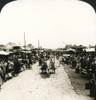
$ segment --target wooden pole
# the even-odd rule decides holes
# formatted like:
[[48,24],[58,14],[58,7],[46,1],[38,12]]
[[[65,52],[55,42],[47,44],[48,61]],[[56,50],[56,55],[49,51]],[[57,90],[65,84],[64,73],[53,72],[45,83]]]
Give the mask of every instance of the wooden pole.
[[39,39],[38,41],[38,57],[39,55]]
[[24,34],[24,41],[25,51],[26,49],[26,43],[25,32]]
[[25,32],[24,35],[24,41],[25,53],[25,60],[26,58],[26,43]]

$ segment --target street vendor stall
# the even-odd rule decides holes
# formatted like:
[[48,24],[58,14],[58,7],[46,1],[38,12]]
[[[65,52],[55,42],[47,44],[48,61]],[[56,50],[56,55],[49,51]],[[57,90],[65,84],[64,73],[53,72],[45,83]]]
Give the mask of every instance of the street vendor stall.
[[96,53],[95,48],[89,48],[85,49],[86,54],[90,55],[89,54],[92,56],[96,56]]
[[85,49],[86,52],[89,53],[95,52],[95,48],[89,48]]
[[[2,68],[3,74],[3,81],[6,81],[7,78],[12,77],[12,70],[13,66],[10,66],[13,64],[8,64],[10,58],[11,61],[13,59],[11,58],[10,57],[12,52],[0,51],[0,67]],[[10,70],[10,71],[9,72],[9,70]]]
[[0,51],[0,55],[9,55],[9,53],[5,51],[1,50],[3,51]]
[[0,60],[4,59],[8,59],[8,57],[10,53],[9,53],[5,51],[0,51]]

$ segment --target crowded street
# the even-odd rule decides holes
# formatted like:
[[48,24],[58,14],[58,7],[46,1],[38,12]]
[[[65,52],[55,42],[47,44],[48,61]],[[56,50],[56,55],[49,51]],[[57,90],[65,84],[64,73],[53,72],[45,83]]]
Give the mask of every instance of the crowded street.
[[0,0],[0,100],[96,100],[96,13],[95,0]]
[[16,77],[15,77],[12,79],[8,81],[2,85],[2,89],[0,93],[0,98],[2,98],[2,100],[93,100],[90,97],[82,95],[78,95],[74,90],[74,89],[71,84],[70,80],[62,65],[58,66],[59,61],[58,63],[57,59],[55,62],[56,70],[55,74],[52,74],[48,77],[42,77],[41,72],[40,67],[37,63],[33,65],[32,64],[32,68],[31,70],[27,70],[22,72]]

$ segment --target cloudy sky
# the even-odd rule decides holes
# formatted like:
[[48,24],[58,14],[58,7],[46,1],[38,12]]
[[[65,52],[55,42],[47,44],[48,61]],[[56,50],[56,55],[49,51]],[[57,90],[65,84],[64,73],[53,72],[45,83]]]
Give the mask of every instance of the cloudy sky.
[[96,43],[96,14],[94,10],[89,4],[76,0],[18,0],[7,4],[2,10],[0,14],[0,44],[6,44],[9,42],[14,42],[18,44],[24,45],[24,32],[26,36],[26,40],[27,44],[32,43],[36,48],[38,44],[38,40],[40,41],[40,45],[42,45],[42,47],[51,48],[63,47],[66,45],[65,44],[90,45],[88,44],[95,45]]

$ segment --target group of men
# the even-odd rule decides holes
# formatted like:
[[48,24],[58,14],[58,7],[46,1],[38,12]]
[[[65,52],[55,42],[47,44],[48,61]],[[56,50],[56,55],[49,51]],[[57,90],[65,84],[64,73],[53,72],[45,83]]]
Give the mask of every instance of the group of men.
[[72,55],[64,57],[65,56],[61,55],[60,59],[61,57],[60,61],[65,63],[66,64],[71,65],[71,67],[75,69],[76,73],[82,73],[83,75],[83,73],[87,75],[88,77],[93,78],[94,75],[96,79],[96,56],[91,54],[82,55],[78,55],[74,54],[76,55]]
[[55,55],[51,54],[46,58],[48,59],[42,59],[40,56],[39,61],[39,66],[41,66],[41,70],[43,74],[43,72],[47,73],[54,72],[55,74]]
[[9,79],[15,76],[15,77],[19,75],[18,74],[22,71],[26,70],[27,69],[32,69],[32,64],[36,62],[38,60],[34,59],[37,58],[35,56],[37,55],[33,56],[31,54],[27,55],[26,56],[25,58],[20,55],[22,54],[16,55],[15,53],[12,57],[8,56],[10,57],[3,59],[0,60],[0,87],[1,89],[1,85]]

